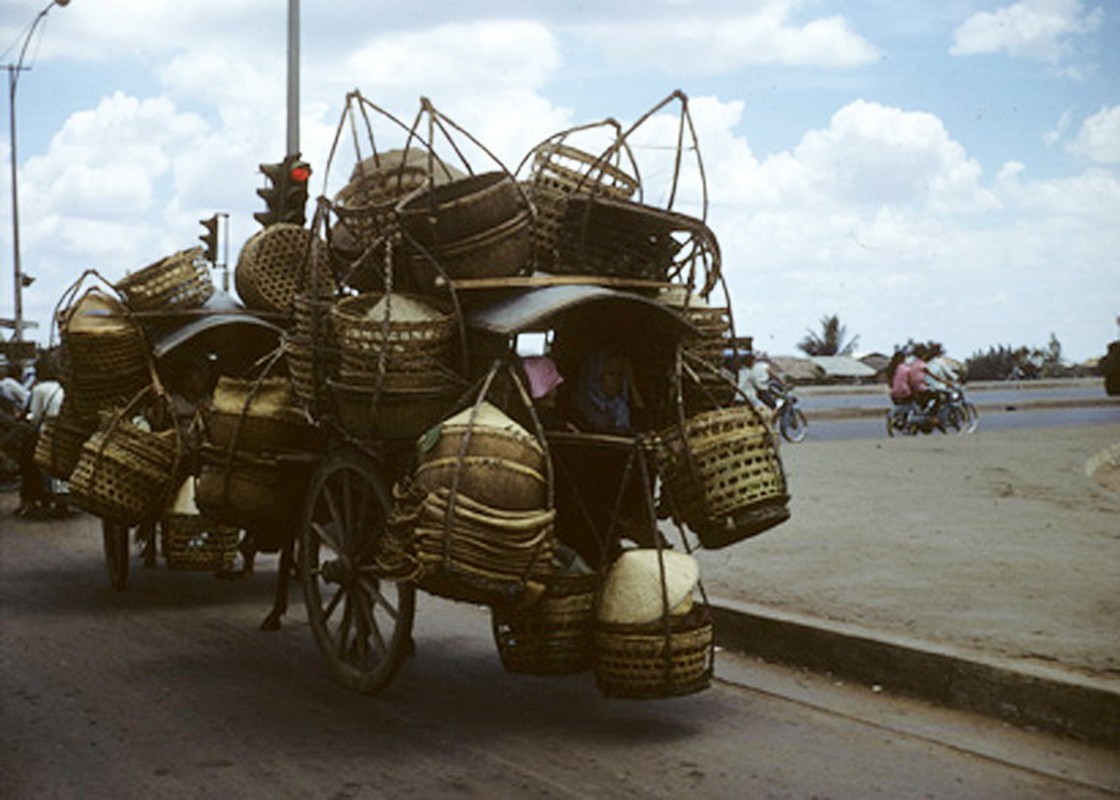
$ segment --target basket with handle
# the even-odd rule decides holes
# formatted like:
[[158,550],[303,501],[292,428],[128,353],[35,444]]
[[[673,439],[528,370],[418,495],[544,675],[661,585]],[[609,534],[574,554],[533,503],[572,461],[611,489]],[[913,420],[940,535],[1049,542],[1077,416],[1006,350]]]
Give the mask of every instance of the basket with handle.
[[321,292],[334,292],[335,283],[323,241],[311,231],[293,223],[277,223],[258,231],[246,242],[239,255],[234,275],[237,292],[246,306],[259,310],[292,315],[296,296],[314,283]]
[[114,414],[105,414],[99,427],[83,445],[82,452],[70,478],[72,496],[80,507],[99,516],[126,524],[134,524],[155,519],[162,511],[177,483],[177,472],[183,452],[179,431],[173,425],[165,430],[153,430],[147,425],[138,423],[143,402],[147,399],[157,412],[154,416],[170,419],[167,396],[157,383],[141,392],[126,406]]
[[492,630],[502,664],[508,672],[542,675],[568,674],[590,669],[593,663],[592,626],[594,600],[599,577],[596,573],[569,573],[553,572],[539,578],[544,586],[543,594],[536,602],[525,608],[498,606],[492,609]]
[[764,532],[789,517],[787,483],[773,431],[753,404],[743,404],[699,413],[660,433],[658,452],[659,466],[671,508],[697,535],[704,547],[718,548]]

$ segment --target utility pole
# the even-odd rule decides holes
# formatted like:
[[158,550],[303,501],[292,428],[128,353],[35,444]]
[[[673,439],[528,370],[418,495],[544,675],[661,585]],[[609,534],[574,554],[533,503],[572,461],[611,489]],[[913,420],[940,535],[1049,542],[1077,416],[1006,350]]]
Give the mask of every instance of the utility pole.
[[288,5],[287,89],[287,124],[286,155],[299,157],[299,75],[300,27],[300,7],[299,0],[289,0]]
[[[13,237],[13,318],[10,322],[13,331],[13,341],[18,342],[23,341],[23,330],[34,325],[23,322],[22,289],[33,280],[22,272],[19,226],[18,199],[18,167],[16,117],[16,93],[20,72],[28,69],[23,64],[29,44],[38,25],[55,5],[66,6],[71,0],[52,0],[37,15],[25,37],[16,63],[7,65],[9,81],[10,135],[10,169]],[[4,320],[5,326],[10,321]]]

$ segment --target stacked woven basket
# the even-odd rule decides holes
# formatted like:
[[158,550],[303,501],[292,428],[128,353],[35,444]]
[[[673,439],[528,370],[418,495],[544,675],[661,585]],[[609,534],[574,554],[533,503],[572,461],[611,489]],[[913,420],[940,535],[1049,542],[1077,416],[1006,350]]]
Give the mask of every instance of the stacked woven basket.
[[[264,551],[282,543],[298,511],[313,459],[309,456],[320,449],[319,434],[293,393],[287,375],[274,377],[262,376],[255,379],[241,379],[224,376],[219,380],[207,419],[207,440],[203,446],[196,500],[200,510],[209,517],[224,524],[261,531],[257,539]],[[277,538],[275,543],[264,538],[271,532]]]
[[417,498],[410,547],[420,568],[419,584],[431,592],[456,599],[499,605],[523,601],[544,591],[537,577],[547,571],[554,543],[552,534],[555,516],[546,472],[546,453],[534,437],[489,403],[484,401],[452,417],[429,431],[420,443],[419,462],[413,478]]

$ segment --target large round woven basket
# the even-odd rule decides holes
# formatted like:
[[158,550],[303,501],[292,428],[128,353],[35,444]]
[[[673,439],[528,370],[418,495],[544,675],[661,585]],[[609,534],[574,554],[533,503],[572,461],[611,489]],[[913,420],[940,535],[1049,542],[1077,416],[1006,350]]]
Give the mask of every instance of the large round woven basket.
[[516,461],[485,456],[451,457],[425,460],[415,470],[416,483],[428,491],[444,488],[455,490],[494,508],[516,511],[539,509],[546,506],[548,495],[547,480],[543,474]]
[[414,439],[447,414],[458,400],[458,388],[438,388],[434,390],[396,391],[379,391],[370,384],[353,384],[340,381],[328,380],[333,417],[338,426],[348,435],[361,440],[378,439]]
[[[375,375],[382,369],[387,373],[410,372],[430,373],[445,368],[450,363],[457,330],[455,317],[432,298],[403,294],[384,295],[380,293],[368,293],[339,301],[332,309],[333,326],[338,338],[342,361],[351,370]],[[352,382],[357,382],[355,374],[345,376]]]
[[240,535],[239,528],[219,524],[203,515],[193,514],[168,514],[161,520],[160,533],[160,546],[167,565],[170,569],[218,571],[231,569],[235,561]]
[[202,248],[191,248],[166,257],[128,275],[115,284],[115,288],[124,296],[129,307],[133,310],[167,310],[201,307],[210,297],[214,290],[207,263],[202,257]]
[[280,223],[266,227],[252,236],[242,248],[235,270],[235,284],[238,294],[247,307],[259,310],[287,314],[292,314],[296,295],[314,286],[318,294],[329,294],[335,291],[335,282],[330,270],[324,243],[309,230],[291,223]]
[[531,233],[532,214],[527,210],[484,231],[456,241],[428,246],[425,251],[414,253],[412,261],[416,279],[422,287],[435,287],[440,270],[449,279],[476,279],[510,277],[523,273],[533,262],[533,241]]
[[161,512],[176,484],[176,469],[182,451],[177,429],[155,432],[134,425],[131,421],[119,417],[107,420],[83,445],[82,452],[70,478],[71,495],[80,507],[96,515],[126,524],[132,524],[155,519]]
[[593,633],[596,684],[605,695],[618,698],[645,699],[675,697],[699,692],[710,686],[714,665],[714,632],[710,614],[706,607],[698,606],[685,616],[668,618],[656,623],[640,626],[596,624]]
[[461,241],[493,229],[526,212],[526,201],[514,178],[504,171],[492,171],[469,176],[437,186],[433,186],[402,203],[398,209],[403,228],[422,245],[437,245]]
[[[773,432],[752,404],[740,404],[729,408],[703,412],[686,420],[683,430],[677,425],[661,433],[658,451],[659,466],[671,504],[686,525],[695,531],[704,547],[720,547],[761,533],[785,519],[780,512],[788,501],[787,484]],[[761,509],[759,514],[748,513],[755,508]]]
[[595,593],[599,578],[597,574],[570,574],[554,573],[541,578],[545,587],[543,595],[533,604],[525,608],[495,606],[492,610],[492,629],[501,661],[507,671],[526,674],[547,675],[567,674],[590,669],[593,663],[592,624]]

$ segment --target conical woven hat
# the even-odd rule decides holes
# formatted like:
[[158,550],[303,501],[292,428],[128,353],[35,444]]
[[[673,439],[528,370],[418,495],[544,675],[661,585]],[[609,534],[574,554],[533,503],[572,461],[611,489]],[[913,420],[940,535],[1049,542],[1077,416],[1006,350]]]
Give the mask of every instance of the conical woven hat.
[[195,478],[192,476],[186,479],[180,487],[169,509],[170,514],[189,516],[198,516],[200,513],[195,500]]
[[659,556],[664,559],[666,592],[670,612],[686,605],[699,580],[699,564],[693,556],[673,551],[650,549],[625,550],[612,566],[605,580],[596,617],[602,622],[620,624],[644,624],[660,620],[665,612],[662,590]]
[[[474,418],[474,427],[479,428],[491,428],[506,431],[517,436],[531,437],[530,433],[498,408],[487,401],[483,401],[479,406]],[[443,427],[470,426],[473,408],[469,407],[442,422]]]
[[402,295],[391,296],[386,293],[366,314],[366,319],[377,321],[385,319],[387,312],[391,322],[433,322],[443,320],[445,315],[436,309],[425,303]]

